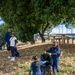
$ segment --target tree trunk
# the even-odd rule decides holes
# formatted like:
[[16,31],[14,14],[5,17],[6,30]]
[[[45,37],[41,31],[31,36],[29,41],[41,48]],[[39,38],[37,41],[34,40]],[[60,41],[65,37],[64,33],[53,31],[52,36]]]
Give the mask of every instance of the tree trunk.
[[47,22],[45,26],[43,22],[42,27],[41,33],[40,31],[39,33],[42,40],[42,42],[45,42],[44,33],[49,25],[48,19],[47,18]]
[[44,33],[40,33],[39,31],[40,36],[42,40],[42,42],[45,42]]
[[31,44],[35,44],[34,35],[31,40]]
[[50,40],[50,36],[48,32],[48,40]]

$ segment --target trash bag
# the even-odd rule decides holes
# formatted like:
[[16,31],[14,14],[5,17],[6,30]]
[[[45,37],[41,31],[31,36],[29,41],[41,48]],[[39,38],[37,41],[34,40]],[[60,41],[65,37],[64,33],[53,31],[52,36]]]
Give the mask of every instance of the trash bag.
[[42,67],[40,67],[41,69],[42,75],[51,75],[51,70],[52,60],[50,55],[48,54],[41,54],[40,60],[43,61],[49,61],[45,64],[40,66]]

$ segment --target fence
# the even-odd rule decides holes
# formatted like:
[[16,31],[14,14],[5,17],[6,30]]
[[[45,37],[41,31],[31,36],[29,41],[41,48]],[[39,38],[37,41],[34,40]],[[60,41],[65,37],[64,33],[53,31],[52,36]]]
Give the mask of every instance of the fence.
[[52,40],[56,40],[61,44],[75,44],[75,34],[54,34],[53,36],[53,34],[49,37],[51,38],[52,37],[51,41]]

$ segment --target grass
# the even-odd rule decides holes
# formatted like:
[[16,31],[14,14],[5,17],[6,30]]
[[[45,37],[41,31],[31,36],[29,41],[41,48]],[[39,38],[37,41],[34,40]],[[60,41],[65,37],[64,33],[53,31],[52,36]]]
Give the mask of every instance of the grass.
[[[5,50],[1,51],[0,52],[0,75],[28,75],[29,67],[30,69],[30,64],[32,61],[32,57],[33,55],[37,55],[38,57],[39,58],[40,58],[40,54],[44,53],[44,51],[45,51],[52,46],[49,44],[44,45],[36,46],[24,49],[20,50],[19,50],[21,54],[21,57],[17,58],[16,57],[16,61],[12,62],[7,58],[9,54],[9,52]],[[75,75],[75,46],[73,45],[60,45],[61,50],[62,52],[62,56],[61,56],[59,61],[60,75]]]

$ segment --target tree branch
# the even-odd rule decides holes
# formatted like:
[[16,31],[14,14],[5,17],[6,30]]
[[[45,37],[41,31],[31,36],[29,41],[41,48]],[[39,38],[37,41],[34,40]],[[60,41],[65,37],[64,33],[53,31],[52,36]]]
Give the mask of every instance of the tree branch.
[[43,34],[49,25],[49,23],[47,19],[47,23],[45,27],[42,31]]

